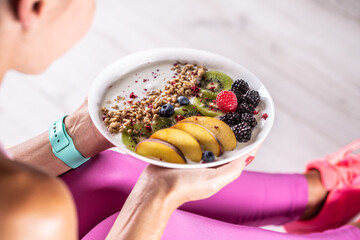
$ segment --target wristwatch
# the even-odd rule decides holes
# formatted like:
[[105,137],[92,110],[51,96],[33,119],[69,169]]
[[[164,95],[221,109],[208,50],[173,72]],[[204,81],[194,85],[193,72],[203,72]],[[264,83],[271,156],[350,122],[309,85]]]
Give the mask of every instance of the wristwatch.
[[76,148],[70,136],[67,134],[64,122],[64,119],[69,115],[65,115],[54,123],[51,126],[49,130],[49,139],[52,146],[52,150],[55,156],[61,160],[67,165],[71,168],[76,168],[86,162],[90,158],[85,158]]

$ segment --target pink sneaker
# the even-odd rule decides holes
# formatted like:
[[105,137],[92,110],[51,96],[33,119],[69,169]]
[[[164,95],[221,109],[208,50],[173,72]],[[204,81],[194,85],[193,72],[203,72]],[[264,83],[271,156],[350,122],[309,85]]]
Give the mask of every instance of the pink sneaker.
[[334,228],[340,227],[356,216],[360,211],[360,154],[352,153],[356,150],[360,149],[360,139],[346,146],[335,153],[331,154],[320,160],[314,160],[307,165],[306,173],[311,169],[317,169],[321,174],[322,184],[329,193],[323,207],[318,215],[311,219],[302,221],[301,220],[289,223],[284,226],[287,232],[292,233],[304,233],[319,232]]

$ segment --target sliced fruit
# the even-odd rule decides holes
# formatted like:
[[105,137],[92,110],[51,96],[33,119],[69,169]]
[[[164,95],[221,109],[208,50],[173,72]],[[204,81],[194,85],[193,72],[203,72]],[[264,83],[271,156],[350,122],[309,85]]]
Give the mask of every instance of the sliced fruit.
[[216,98],[216,96],[212,95],[207,91],[213,92],[216,94],[224,90],[228,90],[230,89],[233,82],[233,81],[229,76],[224,73],[216,71],[209,71],[204,74],[204,75],[202,79],[200,79],[200,85],[199,87],[205,90],[201,93],[208,92],[206,93],[204,94],[209,96],[206,96],[212,99]]
[[219,116],[224,114],[223,112],[218,109],[216,105],[212,100],[201,98],[195,97],[193,101],[193,103],[202,114],[203,115],[211,117]]
[[146,139],[148,140],[141,141],[136,147],[136,153],[140,155],[145,157],[157,159],[168,162],[172,163],[185,164],[186,162],[184,155],[183,155],[179,149],[172,145],[164,141],[156,139]]
[[166,128],[168,129],[163,129],[156,132],[152,135],[151,135],[150,139],[157,139],[165,141],[173,145],[179,149],[185,156],[186,157],[192,161],[197,162],[201,161],[202,155],[202,151],[200,145],[197,141],[196,139],[186,132],[178,129],[172,128]]
[[173,115],[174,117],[177,116],[183,116],[185,118],[189,118],[187,117],[202,115],[200,111],[198,110],[196,106],[192,104],[187,104],[189,105],[181,106],[180,108],[176,109]]
[[218,93],[214,92],[210,90],[205,89],[201,89],[201,97],[203,98],[207,98],[212,100],[216,99]]
[[138,143],[139,143],[137,136],[135,139],[132,134],[126,133],[122,133],[122,141],[125,146],[130,150],[134,152],[135,152],[135,148]]
[[152,129],[154,133],[155,132],[161,129],[168,128],[172,126],[173,124],[172,119],[170,118],[165,118],[159,117],[161,118],[156,119],[152,125]]
[[144,124],[139,123],[135,123],[137,124],[131,125],[128,127],[126,128],[129,129],[135,130],[140,132],[144,130],[145,128]]
[[135,152],[135,148],[137,144],[143,140],[148,138],[151,134],[151,131],[148,131],[144,125],[142,124],[134,124],[134,125],[129,127],[128,129],[135,130],[136,132],[137,133],[131,132],[133,133],[123,132],[122,135],[122,141],[125,146],[130,150]]
[[217,156],[220,156],[223,152],[223,148],[221,143],[212,132],[207,129],[206,128],[194,123],[182,122],[173,126],[172,128],[174,128],[182,130],[188,133],[193,137],[203,146],[204,150],[211,151]]
[[193,117],[187,118],[178,123],[195,123],[206,128],[207,129],[212,132],[221,143],[224,148],[225,151],[232,150],[235,148],[237,143],[236,138],[233,132],[229,126],[224,122],[218,119],[209,117],[204,117],[198,116],[200,117]]

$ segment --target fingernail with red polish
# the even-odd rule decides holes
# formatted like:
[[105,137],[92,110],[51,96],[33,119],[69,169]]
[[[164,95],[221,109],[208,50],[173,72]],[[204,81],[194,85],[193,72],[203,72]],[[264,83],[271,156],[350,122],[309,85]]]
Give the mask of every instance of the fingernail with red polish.
[[250,156],[245,160],[246,166],[247,166],[253,161],[255,157],[254,156]]

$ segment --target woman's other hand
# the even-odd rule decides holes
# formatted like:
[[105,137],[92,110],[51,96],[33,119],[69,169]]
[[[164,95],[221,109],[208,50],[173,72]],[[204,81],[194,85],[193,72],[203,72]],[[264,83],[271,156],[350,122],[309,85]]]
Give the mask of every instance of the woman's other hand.
[[169,194],[172,201],[177,207],[186,202],[208,198],[233,181],[240,176],[246,164],[246,159],[253,156],[247,155],[228,163],[214,168],[190,169],[169,169],[151,165],[146,168],[140,178],[138,183],[147,185],[147,189],[157,188],[162,189],[168,194]]

